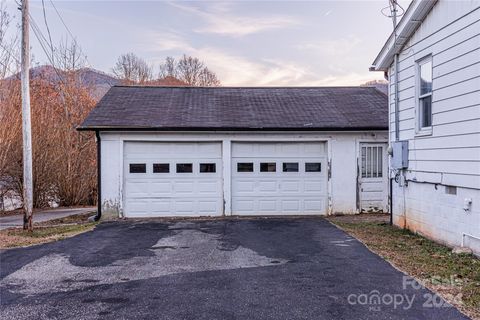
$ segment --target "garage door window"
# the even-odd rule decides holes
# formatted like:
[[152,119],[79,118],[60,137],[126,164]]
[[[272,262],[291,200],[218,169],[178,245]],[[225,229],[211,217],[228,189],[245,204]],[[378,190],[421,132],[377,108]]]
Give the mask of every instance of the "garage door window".
[[299,164],[297,163],[285,163],[284,161],[283,166],[283,172],[298,172],[299,170]]
[[317,162],[314,162],[310,163],[305,163],[305,172],[321,172],[321,163]]
[[260,172],[276,172],[276,163],[274,162],[269,162],[265,163],[260,163]]
[[203,173],[215,173],[216,171],[216,164],[214,163],[201,163],[200,166],[200,172]]
[[176,172],[179,173],[192,173],[193,169],[193,167],[192,163],[180,163],[176,164]]
[[252,163],[237,163],[237,172],[253,172],[254,170],[254,164]]
[[168,163],[154,163],[153,166],[153,173],[169,173],[170,169],[170,167]]
[[129,164],[129,172],[132,173],[146,173],[146,164],[144,163],[131,163],[133,164]]

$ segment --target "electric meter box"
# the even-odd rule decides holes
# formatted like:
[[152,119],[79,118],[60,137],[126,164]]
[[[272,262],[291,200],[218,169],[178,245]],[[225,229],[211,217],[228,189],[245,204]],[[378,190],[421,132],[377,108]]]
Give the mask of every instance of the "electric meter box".
[[391,165],[393,169],[404,169],[408,168],[408,140],[404,141],[395,141],[390,144],[392,144],[393,152],[391,161]]

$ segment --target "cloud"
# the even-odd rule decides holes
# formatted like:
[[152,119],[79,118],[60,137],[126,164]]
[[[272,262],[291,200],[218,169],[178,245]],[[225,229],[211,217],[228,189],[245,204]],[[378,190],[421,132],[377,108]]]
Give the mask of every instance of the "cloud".
[[312,70],[311,66],[306,63],[305,65],[286,60],[276,59],[263,59],[253,60],[234,52],[210,46],[202,46],[196,47],[190,44],[181,34],[174,31],[164,31],[149,34],[144,40],[149,51],[160,53],[158,59],[154,59],[155,63],[164,62],[165,52],[169,52],[174,56],[185,53],[197,57],[216,73],[224,86],[324,86],[357,85],[373,79],[380,79],[381,75],[374,73],[357,73],[331,67],[330,73],[322,76]]
[[198,33],[206,33],[224,35],[239,37],[264,31],[289,27],[300,24],[298,20],[286,15],[274,15],[259,17],[248,17],[235,15],[231,13],[231,3],[216,3],[207,10],[203,10],[197,7],[172,2],[170,5],[183,11],[199,17],[206,22],[206,25],[193,30]]
[[[178,50],[188,52],[195,50],[185,39],[181,34],[174,31],[162,31],[160,32],[144,32],[147,45],[146,44],[147,49],[152,49],[155,51],[171,51]],[[153,43],[153,47],[151,46]]]
[[296,45],[295,48],[301,50],[312,51],[316,54],[321,54],[326,56],[339,57],[343,56],[352,52],[362,43],[362,39],[352,35],[347,37],[343,38],[328,40],[323,40],[312,42],[307,42]]

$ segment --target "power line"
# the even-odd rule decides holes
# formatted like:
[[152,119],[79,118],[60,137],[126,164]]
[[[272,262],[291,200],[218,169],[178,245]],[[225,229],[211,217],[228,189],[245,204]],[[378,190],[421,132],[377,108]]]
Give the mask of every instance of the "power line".
[[11,70],[9,65],[8,64],[1,61],[0,62],[7,71],[10,72],[11,75],[14,76],[15,76],[16,72],[14,72]]
[[53,55],[53,50],[54,52],[53,45],[53,44],[49,27],[47,20],[45,6],[44,0],[42,0],[42,5],[44,21],[48,35],[50,43],[50,47]]
[[38,41],[51,65],[54,66],[54,53],[53,49],[51,58],[49,54],[47,51],[46,46],[48,46],[48,41],[43,34],[37,23],[35,21],[31,15],[30,16],[30,20],[32,29]]
[[20,62],[17,57],[13,54],[11,50],[6,47],[2,44],[0,42],[0,48],[1,48],[6,51],[9,55],[9,57],[12,57],[19,65],[20,63]]
[[[77,39],[71,31],[70,29],[65,22],[62,16],[55,5],[53,1],[54,0],[49,0],[51,4],[58,16],[63,25],[72,38],[74,42],[74,43],[77,47],[78,45]],[[88,59],[87,55],[84,54],[85,61],[86,61],[88,66],[92,66],[91,65]],[[43,0],[42,1],[43,3]]]
[[[74,42],[76,42],[76,38],[70,30],[66,24],[64,20],[59,12],[56,7],[52,0],[50,0],[50,2],[52,5],[57,14],[60,19],[60,20],[72,38],[73,38]],[[43,3],[43,0],[42,1]]]

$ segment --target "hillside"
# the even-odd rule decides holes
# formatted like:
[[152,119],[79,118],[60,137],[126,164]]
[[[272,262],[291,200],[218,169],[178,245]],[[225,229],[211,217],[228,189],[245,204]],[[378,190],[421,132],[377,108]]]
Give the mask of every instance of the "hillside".
[[[92,68],[82,68],[76,71],[78,78],[83,85],[91,88],[91,95],[98,99],[101,98],[108,90],[111,86],[119,84],[121,82],[114,77],[103,72]],[[50,82],[57,83],[61,81],[61,77],[67,73],[63,71],[55,72],[55,69],[49,65],[42,65],[30,69],[30,77],[33,79],[41,78]],[[6,81],[20,78],[20,74],[18,73],[5,79]]]
[[[100,99],[112,86],[121,84],[122,81],[104,72],[91,68],[80,68],[76,73],[81,83],[85,86],[91,88],[91,95],[97,99]],[[56,83],[61,81],[60,77],[67,73],[61,70],[57,73],[53,67],[49,65],[41,65],[30,69],[30,76],[32,79],[41,78],[50,82]],[[162,86],[186,86],[186,83],[173,77],[165,77],[167,78],[153,80],[146,83],[143,85]],[[6,79],[6,80],[19,79],[20,74],[16,74]]]

